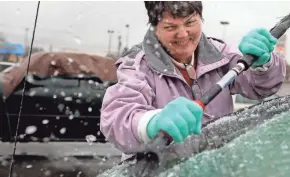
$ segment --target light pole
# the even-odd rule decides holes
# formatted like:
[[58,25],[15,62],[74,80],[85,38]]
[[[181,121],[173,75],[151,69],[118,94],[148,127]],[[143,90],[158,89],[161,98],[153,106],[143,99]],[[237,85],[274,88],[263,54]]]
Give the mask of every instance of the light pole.
[[24,43],[24,50],[25,54],[28,54],[29,52],[30,47],[28,43],[28,36],[29,28],[25,28]]
[[226,38],[225,40],[226,37],[226,28],[230,23],[227,21],[220,21],[220,23],[223,27],[223,36],[222,37],[225,42]]
[[126,42],[126,46],[125,49],[126,47],[125,51],[128,51],[129,47],[129,36],[130,26],[131,25],[127,24],[125,26],[127,29]]
[[117,56],[118,54],[117,58],[119,58],[121,55],[120,51],[121,52],[122,43],[121,39],[122,41],[122,37],[120,34],[118,37],[118,52]]
[[107,31],[109,35],[108,49],[108,54],[106,55],[110,55],[111,53],[111,43],[112,35],[114,32],[114,30],[109,30]]

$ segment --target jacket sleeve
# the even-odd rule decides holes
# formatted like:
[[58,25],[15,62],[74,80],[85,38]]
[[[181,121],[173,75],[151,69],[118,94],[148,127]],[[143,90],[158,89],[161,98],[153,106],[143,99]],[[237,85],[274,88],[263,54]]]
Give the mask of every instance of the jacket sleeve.
[[[233,82],[230,86],[231,94],[240,94],[245,97],[252,99],[262,99],[266,97],[270,96],[276,93],[280,88],[283,82],[286,75],[286,62],[284,58],[278,54],[272,51],[270,61],[263,66],[254,69],[250,68],[239,75]],[[237,63],[237,62],[242,56],[241,52],[236,49],[225,44],[223,44],[220,48],[223,55],[230,59],[229,69],[234,67]]]
[[100,128],[106,139],[108,141],[115,145],[115,147],[125,153],[129,151],[132,148],[137,148],[145,144],[143,143],[149,140],[146,130],[146,126],[150,119],[161,110],[153,108],[152,104],[155,94],[149,83],[152,80],[150,71],[146,65],[141,65],[137,59],[131,59],[127,57],[125,58],[121,58],[117,67],[117,74],[118,82],[114,85],[108,88],[105,93],[102,105],[101,112]]

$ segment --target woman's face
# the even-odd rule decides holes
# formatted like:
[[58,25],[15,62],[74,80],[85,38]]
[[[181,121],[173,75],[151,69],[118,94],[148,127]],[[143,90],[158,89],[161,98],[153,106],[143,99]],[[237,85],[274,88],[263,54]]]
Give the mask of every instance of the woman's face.
[[169,12],[164,12],[161,21],[157,24],[155,33],[157,37],[161,43],[169,52],[172,57],[176,60],[180,62],[188,62],[196,48],[199,42],[201,34],[202,28],[202,20],[198,14],[192,14],[185,18],[174,18]]

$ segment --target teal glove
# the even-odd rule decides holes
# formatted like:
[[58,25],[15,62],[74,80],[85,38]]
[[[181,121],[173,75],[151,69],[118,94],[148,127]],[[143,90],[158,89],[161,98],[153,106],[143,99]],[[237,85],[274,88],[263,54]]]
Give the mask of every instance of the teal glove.
[[259,28],[251,31],[246,35],[243,37],[241,42],[239,45],[239,50],[240,50],[242,54],[250,54],[254,55],[258,57],[258,59],[253,63],[252,68],[255,68],[263,65],[267,63],[270,59],[270,54],[274,49],[275,44],[276,46],[277,40],[277,39],[273,37],[270,33],[270,32],[263,28]]
[[179,143],[183,141],[188,135],[193,134],[200,134],[201,132],[202,121],[203,111],[200,105],[190,100],[183,97],[179,97],[169,103],[156,115],[150,120],[147,126],[147,133],[150,138],[152,138],[158,134],[160,130],[162,130],[169,134],[173,139],[174,142]]

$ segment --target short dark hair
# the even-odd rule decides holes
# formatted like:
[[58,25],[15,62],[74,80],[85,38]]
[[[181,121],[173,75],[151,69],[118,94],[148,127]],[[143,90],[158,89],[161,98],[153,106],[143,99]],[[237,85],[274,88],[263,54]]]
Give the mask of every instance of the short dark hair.
[[201,1],[144,1],[146,10],[147,8],[147,12],[149,19],[149,23],[153,25],[155,27],[162,18],[162,15],[164,11],[166,11],[170,12],[173,17],[181,17],[183,18],[195,13],[199,14],[202,19],[202,11],[203,7]]

